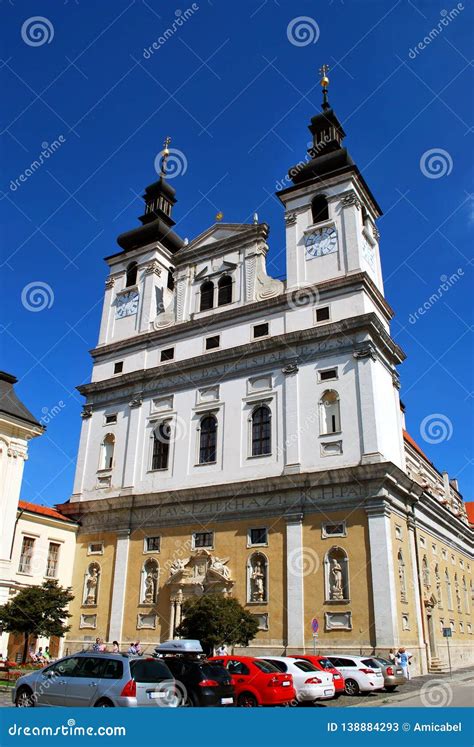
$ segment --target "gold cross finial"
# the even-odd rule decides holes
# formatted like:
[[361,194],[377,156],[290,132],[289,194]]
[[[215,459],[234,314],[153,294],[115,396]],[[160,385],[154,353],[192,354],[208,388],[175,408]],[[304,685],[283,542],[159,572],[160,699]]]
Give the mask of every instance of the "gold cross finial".
[[321,75],[320,83],[322,87],[323,97],[322,109],[324,111],[330,108],[328,100],[328,91],[329,79],[327,74],[330,68],[327,64],[323,64],[319,71]]
[[162,176],[165,176],[166,172],[166,163],[169,156],[169,146],[171,142],[171,138],[167,135],[164,142],[164,146],[162,154],[161,167],[161,172]]

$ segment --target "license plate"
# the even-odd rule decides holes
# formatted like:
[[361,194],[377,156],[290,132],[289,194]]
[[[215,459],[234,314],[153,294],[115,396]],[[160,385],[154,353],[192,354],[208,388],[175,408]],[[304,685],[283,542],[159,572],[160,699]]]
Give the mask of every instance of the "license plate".
[[396,672],[397,675],[403,675],[403,670],[401,669],[397,669]]
[[233,704],[234,700],[232,697],[224,697],[226,698],[221,698],[221,704],[224,705],[229,705]]
[[333,689],[325,689],[324,691],[324,695],[331,695],[333,691],[331,690]]
[[290,684],[290,682],[288,681],[283,681],[282,685],[283,687],[291,685]]
[[167,696],[167,693],[158,691],[153,691],[155,692],[148,692],[148,698],[151,699],[156,699],[163,698]]

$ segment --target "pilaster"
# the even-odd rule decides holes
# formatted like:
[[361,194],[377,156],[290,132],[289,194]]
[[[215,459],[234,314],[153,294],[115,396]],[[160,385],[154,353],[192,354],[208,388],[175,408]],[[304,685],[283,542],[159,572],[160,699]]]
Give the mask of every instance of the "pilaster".
[[381,648],[396,648],[399,644],[399,632],[394,567],[390,512],[390,508],[384,500],[379,498],[368,499],[366,510],[368,518],[368,525],[372,587],[372,596],[375,634],[374,647]]
[[302,524],[303,516],[299,514],[288,516],[286,520],[286,555],[287,567],[286,571],[287,581],[286,600],[287,622],[287,647],[297,649],[304,648],[304,582]]
[[122,639],[122,634],[126,588],[130,533],[129,529],[123,531],[117,532],[117,536],[114,568],[112,597],[110,611],[109,638],[110,641],[116,640],[120,642]]

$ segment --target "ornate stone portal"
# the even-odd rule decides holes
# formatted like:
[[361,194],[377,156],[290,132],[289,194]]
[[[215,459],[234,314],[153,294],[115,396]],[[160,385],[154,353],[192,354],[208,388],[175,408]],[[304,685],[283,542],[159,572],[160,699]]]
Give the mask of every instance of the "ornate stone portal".
[[171,592],[170,627],[170,638],[182,620],[182,605],[185,600],[194,596],[199,596],[209,593],[219,593],[230,594],[235,583],[231,578],[231,573],[227,565],[229,558],[218,558],[205,549],[200,549],[193,552],[191,556],[185,559],[175,559],[170,568],[170,576],[167,582]]

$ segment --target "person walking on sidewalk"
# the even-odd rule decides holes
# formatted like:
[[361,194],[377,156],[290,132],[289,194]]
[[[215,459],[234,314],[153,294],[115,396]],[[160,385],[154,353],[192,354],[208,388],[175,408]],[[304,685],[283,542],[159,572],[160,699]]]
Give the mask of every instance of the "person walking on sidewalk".
[[409,681],[410,675],[409,669],[410,661],[413,655],[411,653],[407,652],[405,648],[401,647],[398,651],[397,656],[397,661],[399,665],[403,669],[404,675]]

